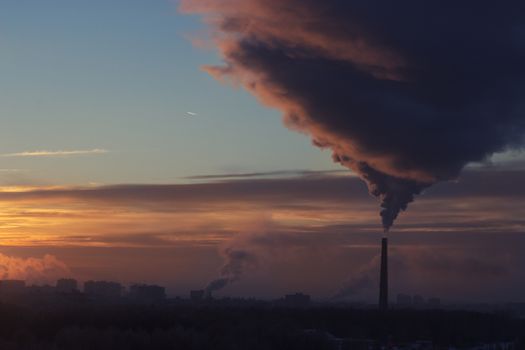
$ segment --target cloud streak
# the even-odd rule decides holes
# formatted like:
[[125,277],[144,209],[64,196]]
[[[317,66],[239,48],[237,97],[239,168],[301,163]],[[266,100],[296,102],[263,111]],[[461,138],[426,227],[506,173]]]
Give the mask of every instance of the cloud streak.
[[[352,176],[326,176],[322,175],[264,179],[252,178],[250,173],[246,178],[236,178],[225,174],[226,181],[222,181],[198,183],[154,185],[147,184],[80,187],[8,187],[0,189],[0,201],[71,199],[87,201],[103,201],[107,203],[129,202],[192,203],[209,201],[213,203],[223,203],[233,201],[246,200],[256,203],[270,203],[277,206],[276,198],[283,202],[294,202],[298,204],[302,202],[330,202],[336,204],[357,202],[370,203],[370,197],[360,179]],[[525,196],[525,189],[514,185],[521,182],[525,176],[525,171],[521,170],[502,171],[498,170],[472,170],[465,172],[460,181],[443,183],[432,188],[421,198],[429,200],[448,198],[457,199],[475,197],[518,198]],[[209,179],[222,179],[222,176],[211,175]],[[204,175],[201,179],[208,178]]]
[[53,151],[45,150],[27,151],[15,153],[9,153],[0,155],[3,157],[23,157],[27,158],[32,157],[66,157],[88,155],[97,155],[109,153],[109,151],[104,149],[100,149],[96,149],[80,150],[61,150]]
[[343,174],[352,174],[347,171],[343,170],[322,170],[318,171],[310,170],[277,170],[279,171],[262,172],[240,173],[215,174],[209,175],[201,175],[189,176],[184,179],[193,180],[210,180],[233,179],[237,179],[277,177],[317,176],[321,176]]

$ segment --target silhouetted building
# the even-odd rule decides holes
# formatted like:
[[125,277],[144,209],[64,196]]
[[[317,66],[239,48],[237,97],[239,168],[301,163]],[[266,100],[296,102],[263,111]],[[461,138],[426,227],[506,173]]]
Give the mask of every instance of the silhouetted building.
[[56,289],[55,287],[48,285],[39,286],[37,285],[33,285],[26,288],[26,289],[29,295],[33,297],[36,296],[46,296],[46,297],[55,295]]
[[292,294],[286,295],[284,299],[285,305],[289,306],[298,307],[304,307],[309,305],[311,300],[311,296],[301,293],[294,293],[296,294]]
[[25,281],[21,280],[1,280],[0,283],[0,294],[22,294],[26,291],[25,287],[26,287]]
[[379,306],[380,310],[385,311],[388,309],[388,251],[387,253],[388,247],[388,241],[386,237],[382,238],[381,255],[380,280],[379,302]]
[[400,306],[407,307],[412,305],[412,298],[410,295],[402,294],[398,294],[397,297],[397,305]]
[[89,296],[101,298],[117,298],[122,296],[122,292],[123,288],[121,284],[116,282],[98,281],[88,281],[84,283],[84,293]]
[[157,302],[162,301],[166,299],[166,295],[165,288],[160,286],[152,285],[133,285],[130,287],[129,294],[130,298],[142,302]]
[[78,284],[76,280],[74,279],[58,279],[56,285],[56,291],[57,293],[66,294],[70,294],[78,291]]
[[196,302],[200,302],[204,300],[205,295],[205,291],[203,290],[194,290],[190,291],[190,297],[191,301]]

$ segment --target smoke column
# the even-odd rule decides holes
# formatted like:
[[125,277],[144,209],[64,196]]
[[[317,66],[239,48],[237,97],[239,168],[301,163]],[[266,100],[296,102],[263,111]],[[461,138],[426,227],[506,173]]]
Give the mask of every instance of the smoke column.
[[439,181],[455,179],[466,164],[484,160],[495,152],[521,148],[524,142],[525,82],[525,2],[511,0],[498,3],[484,1],[402,0],[181,0],[180,11],[187,13],[200,14],[212,30],[212,36],[225,64],[221,66],[210,66],[203,68],[218,79],[231,82],[248,90],[264,104],[282,110],[285,126],[310,135],[316,146],[332,150],[334,160],[353,170],[365,180],[372,194],[381,200],[381,215],[385,231],[390,228],[399,214],[426,188]]
[[258,263],[257,257],[250,251],[242,249],[235,249],[229,247],[224,250],[223,254],[226,261],[221,270],[221,277],[218,278],[210,282],[205,289],[206,294],[209,296],[215,291],[221,290],[230,284],[239,280],[247,268],[251,267],[255,267]]
[[271,218],[263,217],[245,229],[244,233],[234,236],[221,248],[220,253],[225,261],[220,271],[220,276],[209,283],[205,289],[205,291],[208,296],[215,291],[221,290],[231,284],[239,281],[246,275],[268,264],[269,261],[274,261],[277,259],[283,259],[286,261],[294,257],[295,250],[307,248],[311,246],[309,242],[303,237],[284,231],[279,231],[279,227],[272,222]]

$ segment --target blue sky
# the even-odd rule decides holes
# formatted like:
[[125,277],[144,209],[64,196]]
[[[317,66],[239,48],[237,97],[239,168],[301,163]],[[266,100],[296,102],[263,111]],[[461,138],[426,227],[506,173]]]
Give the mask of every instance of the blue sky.
[[[0,169],[17,170],[2,174],[4,184],[164,183],[181,181],[181,177],[198,174],[261,171],[284,169],[323,169],[338,168],[331,161],[329,151],[323,152],[311,146],[308,137],[291,132],[282,126],[279,112],[265,108],[244,91],[226,88],[199,69],[201,65],[219,62],[215,51],[193,47],[187,37],[203,31],[199,18],[178,14],[176,2],[165,0],[129,0],[125,1],[77,0],[5,0],[0,5],[0,69],[3,79],[0,89],[0,153],[5,154],[42,150],[58,151],[104,149],[110,153],[61,157],[0,157]],[[186,115],[187,111],[196,112],[197,116]]]

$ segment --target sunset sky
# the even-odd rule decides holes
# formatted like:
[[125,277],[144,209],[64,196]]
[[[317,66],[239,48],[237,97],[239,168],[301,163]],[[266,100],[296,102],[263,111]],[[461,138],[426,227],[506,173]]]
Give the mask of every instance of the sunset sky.
[[[126,284],[138,282],[166,285],[169,295],[188,296],[189,290],[202,288],[219,276],[231,250],[246,252],[255,259],[243,265],[240,279],[220,291],[219,295],[270,298],[301,291],[323,300],[342,291],[350,301],[376,301],[379,243],[383,233],[378,200],[369,194],[365,183],[354,172],[332,161],[331,143],[315,148],[307,132],[296,132],[283,126],[282,101],[275,102],[275,97],[247,91],[245,82],[231,84],[211,76],[215,72],[202,66],[219,65],[229,53],[223,42],[216,46],[211,27],[201,20],[209,10],[171,0],[5,0],[0,3],[0,124],[0,273],[2,278],[24,278],[33,283],[52,283],[59,277],[115,280]],[[429,187],[400,215],[389,235],[391,244],[391,292],[440,297],[449,302],[519,301],[525,293],[525,184],[525,158],[517,146],[511,151],[504,147],[481,162],[469,162],[460,177]],[[379,170],[394,172],[390,163],[378,157]],[[297,130],[285,116],[285,125]]]

